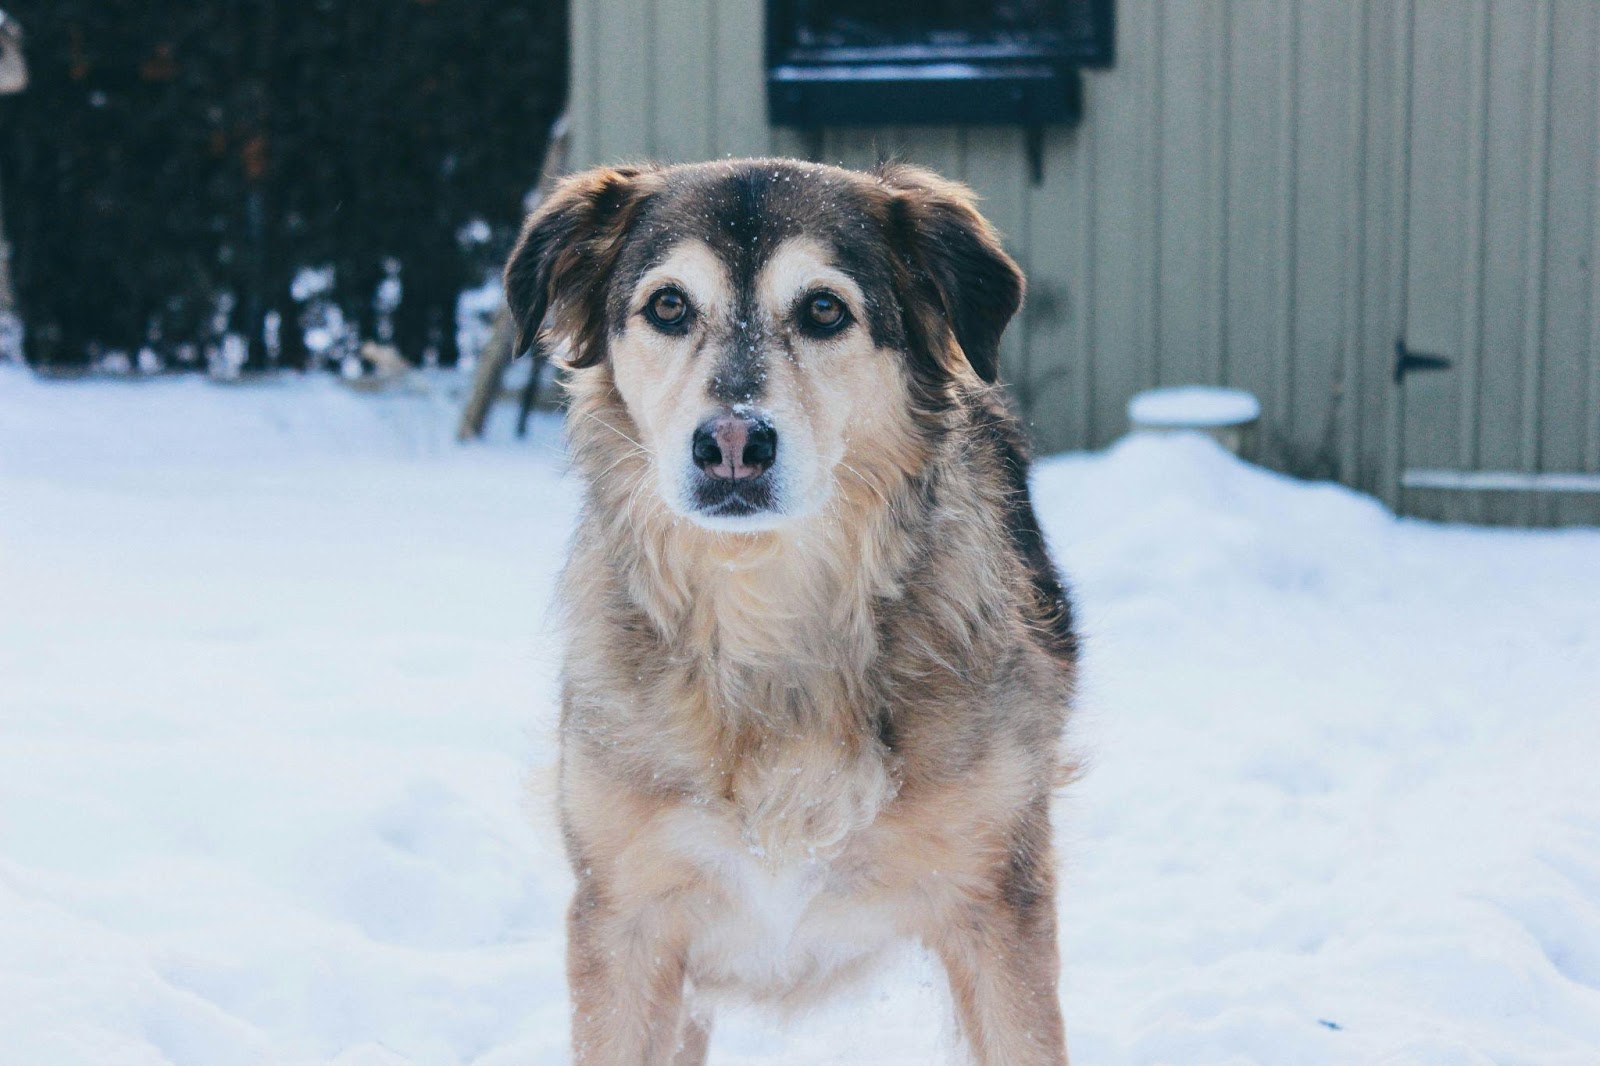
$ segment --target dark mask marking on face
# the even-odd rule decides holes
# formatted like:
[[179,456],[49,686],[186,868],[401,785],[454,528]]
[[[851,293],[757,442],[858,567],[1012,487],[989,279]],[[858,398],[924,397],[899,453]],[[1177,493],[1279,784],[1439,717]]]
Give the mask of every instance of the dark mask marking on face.
[[[892,280],[891,252],[884,238],[882,218],[850,177],[795,163],[774,161],[727,168],[707,167],[703,173],[691,174],[650,201],[622,256],[612,294],[611,320],[614,330],[624,328],[627,317],[626,294],[631,294],[643,275],[664,260],[674,246],[689,239],[704,242],[725,265],[733,291],[732,324],[766,325],[756,313],[755,281],[773,253],[789,237],[808,235],[828,249],[833,262],[863,290],[865,306],[858,313],[876,346],[902,348],[905,337]],[[762,341],[774,355],[778,337],[750,335],[751,341]],[[748,384],[755,379],[747,369],[725,375]],[[730,347],[725,355],[731,362],[746,357]]]

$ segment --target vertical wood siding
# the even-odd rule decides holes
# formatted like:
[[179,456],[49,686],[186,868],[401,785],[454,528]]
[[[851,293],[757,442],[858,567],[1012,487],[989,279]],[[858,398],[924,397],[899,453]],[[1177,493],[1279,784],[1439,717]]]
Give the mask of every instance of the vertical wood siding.
[[[1600,9],[1586,0],[1118,0],[1117,65],[1088,75],[1083,125],[1046,131],[1043,182],[1032,183],[1023,131],[1009,128],[833,128],[815,139],[765,123],[762,5],[751,0],[574,0],[573,107],[575,158],[581,163],[781,153],[863,168],[890,154],[924,163],[971,183],[1031,279],[1029,302],[1004,343],[1002,365],[1042,451],[1105,445],[1124,431],[1127,398],[1154,384],[1219,383],[1251,389],[1264,402],[1263,460],[1295,472],[1337,477],[1395,500],[1397,469],[1425,457],[1439,466],[1494,465],[1510,469],[1600,469],[1600,376],[1593,353],[1600,342],[1597,209]],[[1392,382],[1393,344],[1403,331],[1415,349],[1432,343],[1460,358],[1461,373],[1413,376],[1402,403]]]
[[[1412,348],[1444,353],[1456,361],[1452,371],[1413,376],[1403,390],[1402,437],[1403,470],[1571,475],[1600,472],[1589,442],[1600,419],[1600,357],[1594,265],[1600,206],[1596,191],[1600,70],[1600,10],[1589,0],[1417,0],[1412,13],[1415,67],[1410,121],[1406,336]],[[1411,488],[1399,500],[1406,510],[1432,517],[1531,524],[1600,519],[1600,492],[1466,492]]]

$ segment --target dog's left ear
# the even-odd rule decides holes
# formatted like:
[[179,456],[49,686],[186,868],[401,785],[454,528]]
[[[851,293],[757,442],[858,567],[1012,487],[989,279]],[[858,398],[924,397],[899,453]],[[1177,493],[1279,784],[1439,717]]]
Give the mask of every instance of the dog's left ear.
[[966,186],[948,180],[924,168],[898,163],[883,164],[875,174],[891,193],[890,238],[925,297],[933,299],[972,370],[986,383],[997,381],[999,344],[1003,331],[1021,305],[1026,282],[1018,265],[1004,250],[995,230],[976,208],[974,196]]

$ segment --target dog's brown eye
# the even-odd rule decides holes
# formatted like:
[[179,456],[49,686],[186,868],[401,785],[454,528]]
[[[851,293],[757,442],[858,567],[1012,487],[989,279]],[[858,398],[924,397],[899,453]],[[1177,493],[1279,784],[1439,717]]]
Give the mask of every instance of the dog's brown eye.
[[682,325],[687,317],[689,306],[686,296],[678,289],[669,287],[654,293],[647,305],[647,315],[657,327],[670,328]]
[[806,304],[805,313],[808,323],[819,329],[831,331],[840,327],[845,322],[845,310],[842,300],[830,293],[823,292],[812,295]]

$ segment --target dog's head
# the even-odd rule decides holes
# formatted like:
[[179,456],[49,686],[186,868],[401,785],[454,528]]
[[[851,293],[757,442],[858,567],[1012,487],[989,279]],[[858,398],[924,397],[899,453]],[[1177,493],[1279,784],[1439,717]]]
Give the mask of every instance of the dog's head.
[[1022,300],[1023,278],[965,188],[920,168],[889,164],[870,174],[784,160],[755,160],[663,168],[596,169],[567,179],[529,219],[504,273],[508,300],[523,341],[544,327],[564,351],[579,389],[586,374],[620,401],[632,426],[619,430],[648,452],[656,488],[673,511],[711,529],[766,530],[817,511],[847,478],[878,489],[914,469],[962,388],[995,381],[1000,335]]

